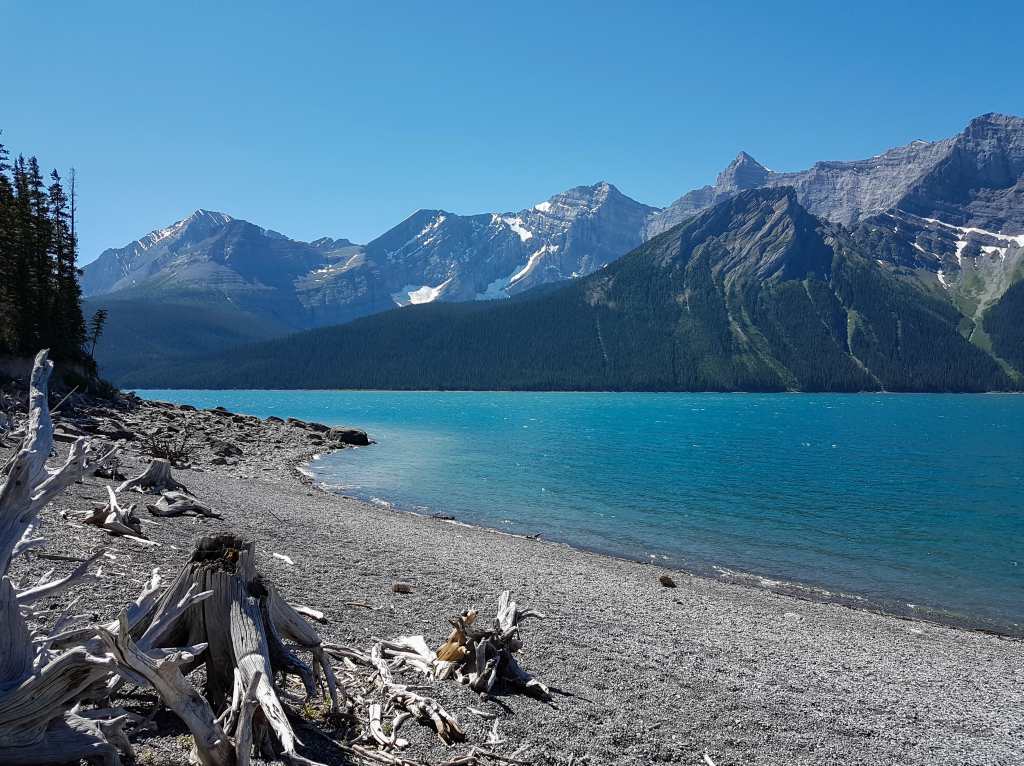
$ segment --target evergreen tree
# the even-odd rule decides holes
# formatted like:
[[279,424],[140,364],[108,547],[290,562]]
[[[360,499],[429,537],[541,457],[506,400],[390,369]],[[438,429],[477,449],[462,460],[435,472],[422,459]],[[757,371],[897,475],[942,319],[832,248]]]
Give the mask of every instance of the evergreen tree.
[[12,353],[18,341],[14,330],[14,321],[16,306],[16,295],[14,289],[15,271],[13,224],[14,192],[10,177],[9,155],[5,146],[0,143],[0,353],[7,354]]
[[58,172],[51,173],[49,186],[45,185],[37,159],[19,156],[12,165],[5,147],[0,144],[0,354],[34,355],[40,348],[49,347],[54,359],[88,361],[85,351],[86,331],[80,305],[81,296],[76,265],[77,245],[74,229],[73,198],[69,199]]
[[50,240],[54,274],[54,280],[49,327],[51,336],[45,339],[45,344],[59,356],[72,359],[84,346],[86,339],[85,325],[80,307],[81,296],[76,265],[76,244],[73,232],[72,216],[69,210],[69,200],[63,188],[59,174],[53,170],[48,192],[51,236]]

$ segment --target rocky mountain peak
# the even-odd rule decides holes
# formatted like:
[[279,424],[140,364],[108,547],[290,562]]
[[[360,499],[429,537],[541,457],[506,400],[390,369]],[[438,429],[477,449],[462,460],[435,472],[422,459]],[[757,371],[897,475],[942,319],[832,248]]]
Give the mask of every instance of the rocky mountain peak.
[[312,240],[309,244],[315,249],[323,251],[331,251],[349,247],[357,247],[358,245],[346,238],[334,238],[327,236]]
[[1009,130],[1024,130],[1024,117],[1003,114],[994,112],[990,112],[979,116],[971,120],[963,132],[964,135],[978,135],[994,130],[1002,131]]
[[548,212],[553,205],[560,205],[572,209],[595,209],[610,201],[618,201],[628,199],[612,184],[606,181],[600,181],[592,185],[574,187],[551,197],[547,202],[536,205],[533,209],[542,212]]
[[679,255],[688,261],[699,254],[708,259],[714,272],[729,283],[737,279],[754,278],[758,280],[800,278],[810,274],[827,275],[830,270],[833,251],[824,240],[823,227],[828,226],[811,214],[799,203],[796,190],[791,187],[762,187],[738,193],[695,217],[680,229]]
[[755,188],[764,185],[769,175],[770,171],[744,151],[741,151],[733,161],[718,175],[715,186],[715,190],[720,193],[733,193]]

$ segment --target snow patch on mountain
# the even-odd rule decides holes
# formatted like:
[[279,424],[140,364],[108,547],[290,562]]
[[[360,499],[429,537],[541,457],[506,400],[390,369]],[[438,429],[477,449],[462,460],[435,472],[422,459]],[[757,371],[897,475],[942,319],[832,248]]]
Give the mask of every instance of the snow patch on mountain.
[[475,296],[475,300],[491,300],[506,299],[510,297],[507,291],[512,275],[504,277],[500,277],[488,284],[484,291],[478,292]]
[[407,285],[397,292],[390,295],[397,306],[415,305],[433,302],[443,295],[445,290],[452,282],[454,278],[450,277],[436,287],[425,285]]
[[1024,247],[1024,234],[1012,235],[994,232],[974,227],[962,227],[947,223],[935,218],[920,217],[921,220],[957,231],[964,235],[974,234],[982,236],[986,236],[1016,244],[1021,247]]
[[504,223],[510,227],[520,238],[524,242],[532,238],[534,233],[525,228],[523,220],[518,216],[516,217],[506,217],[501,219]]
[[545,245],[540,248],[531,254],[526,264],[518,271],[511,276],[508,283],[509,288],[513,286],[531,274],[545,254],[555,252],[560,248],[556,245]]

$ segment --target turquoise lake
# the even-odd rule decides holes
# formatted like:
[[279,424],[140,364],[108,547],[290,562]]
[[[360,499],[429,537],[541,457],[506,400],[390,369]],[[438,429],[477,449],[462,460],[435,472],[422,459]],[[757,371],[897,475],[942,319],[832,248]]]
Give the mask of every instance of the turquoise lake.
[[728,577],[722,570],[748,573],[763,584],[800,583],[816,588],[823,597],[1024,635],[1024,395],[820,395],[147,390],[137,392],[145,397],[266,416],[275,415],[365,428],[378,444],[327,455],[311,464],[316,478],[335,491],[418,512],[451,514],[457,519],[644,561]]

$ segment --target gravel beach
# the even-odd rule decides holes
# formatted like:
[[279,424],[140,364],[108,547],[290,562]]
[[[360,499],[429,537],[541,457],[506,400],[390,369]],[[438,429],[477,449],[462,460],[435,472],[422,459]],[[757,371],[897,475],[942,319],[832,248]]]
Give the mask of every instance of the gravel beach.
[[[1016,765],[1024,763],[1024,642],[801,599],[673,571],[674,589],[659,584],[660,568],[446,521],[399,512],[321,491],[296,469],[314,453],[332,448],[330,436],[302,425],[177,408],[139,405],[118,417],[128,431],[191,424],[200,438],[190,468],[174,472],[196,497],[223,514],[223,519],[153,518],[140,505],[145,533],[161,547],[148,547],[77,523],[79,513],[105,500],[105,480],[88,477],[44,511],[46,552],[73,558],[107,546],[102,578],[54,600],[54,610],[80,595],[76,608],[107,620],[138,591],[153,566],[172,577],[203,533],[235,531],[256,541],[261,570],[291,603],[322,610],[330,622],[317,627],[327,641],[368,649],[374,638],[421,634],[436,648],[449,633],[446,618],[472,606],[493,616],[498,593],[508,588],[518,602],[548,615],[524,625],[521,663],[534,677],[559,690],[554,706],[516,695],[488,704],[454,681],[434,681],[429,692],[463,723],[472,742],[484,742],[492,723],[467,711],[470,706],[499,713],[500,754],[530,745],[520,758],[539,764],[883,764]],[[142,764],[182,764],[187,756],[184,728],[169,715],[161,715],[158,732],[133,735]],[[469,748],[443,746],[430,730],[408,724],[409,755],[438,763]],[[315,723],[298,727],[309,757],[331,764],[348,763]],[[72,563],[27,556],[15,567],[14,576],[66,571]],[[147,464],[139,440],[125,447],[122,470],[133,476]],[[216,439],[230,441],[243,454],[213,463]],[[122,703],[147,713],[154,697],[135,692]],[[409,595],[391,592],[396,579],[412,583]]]

